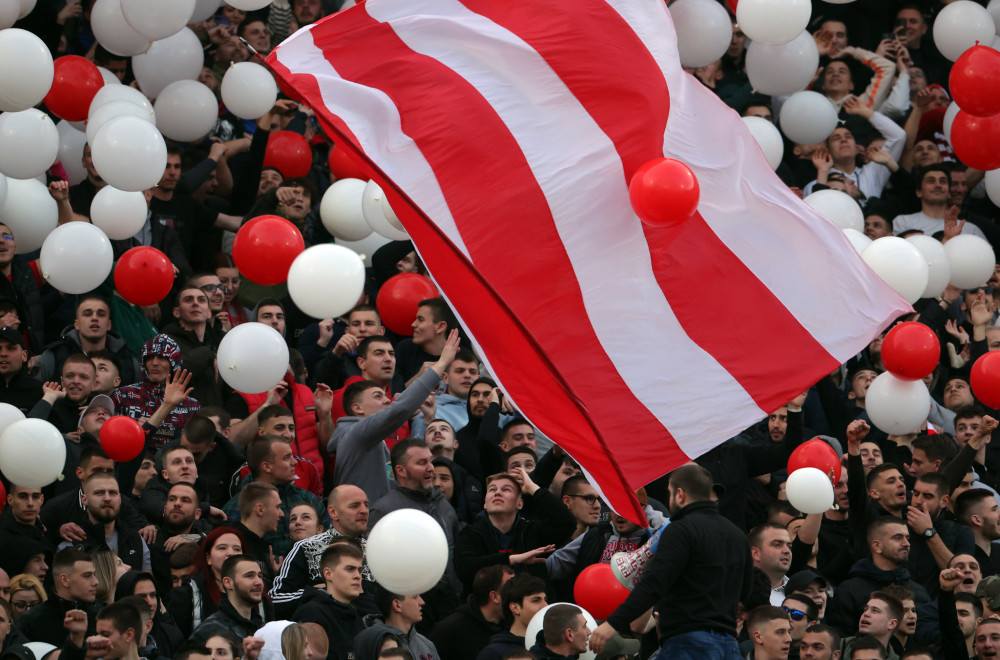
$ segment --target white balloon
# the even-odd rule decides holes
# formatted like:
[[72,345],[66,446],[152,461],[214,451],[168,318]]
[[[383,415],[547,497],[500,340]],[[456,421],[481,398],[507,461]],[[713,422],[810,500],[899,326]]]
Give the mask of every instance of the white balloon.
[[951,135],[951,130],[953,122],[960,109],[958,105],[954,102],[951,102],[946,110],[945,114],[942,121],[943,125],[943,132],[948,142],[950,143]]
[[37,0],[20,0],[20,7],[18,17],[19,19],[23,19],[33,11],[36,5]]
[[771,121],[761,117],[747,116],[742,118],[747,127],[762,151],[771,168],[776,169],[781,164],[784,144],[780,132]]
[[925,235],[912,235],[906,239],[916,246],[927,260],[929,269],[928,284],[920,298],[931,298],[941,295],[947,286],[951,278],[951,264],[945,246],[935,238]]
[[800,35],[807,27],[811,14],[811,4],[809,0],[740,0],[736,10],[737,23],[750,40],[768,45],[780,45],[788,43]]
[[95,110],[92,109],[86,123],[86,134],[87,140],[92,146],[99,131],[109,120],[123,116],[134,116],[154,126],[156,118],[154,112],[136,104],[124,101],[117,101],[109,103],[105,103]]
[[406,231],[395,212],[389,203],[387,196],[383,196],[381,200],[382,211],[386,218],[392,226],[399,230],[404,232]]
[[352,250],[339,245],[323,244],[308,248],[297,256],[289,269],[287,284],[290,297],[303,312],[318,319],[335,318],[347,312],[356,304],[364,289],[365,275],[364,263]]
[[[387,590],[400,595],[416,595],[428,591],[439,582],[447,566],[449,553],[447,538],[441,526],[433,517],[417,509],[405,508],[391,512],[380,519],[369,533],[366,548],[366,560],[375,580]],[[406,553],[400,553],[399,548],[406,548]]]
[[201,22],[211,18],[222,4],[221,0],[196,0],[195,7],[190,19],[191,23]]
[[238,325],[224,335],[217,351],[217,359],[219,374],[228,385],[239,392],[254,394],[266,392],[283,380],[289,364],[289,353],[287,344],[279,332],[270,326],[262,323],[252,322]]
[[990,171],[985,174],[985,186],[988,197],[994,204],[1000,206],[1000,169]]
[[875,378],[869,387],[865,396],[866,411],[871,421],[876,427],[889,434],[901,435],[918,431],[926,421],[931,403],[929,392],[922,380],[905,380],[897,377],[889,372],[884,372]]
[[789,503],[799,511],[805,514],[816,514],[823,513],[832,507],[834,500],[834,489],[829,477],[820,470],[813,467],[802,467],[792,472],[787,478],[785,488]]
[[847,228],[843,231],[852,244],[856,251],[860,254],[872,243],[872,239],[856,229],[851,228]]
[[6,403],[0,403],[0,435],[12,424],[15,422],[26,419],[25,415],[17,408],[10,404]]
[[151,41],[163,39],[175,34],[189,23],[195,7],[195,0],[172,0],[168,2],[143,0],[120,0],[122,13],[129,25],[138,33]]
[[996,33],[1000,34],[1000,0],[990,0],[987,9],[994,21]]
[[20,10],[20,4],[19,0],[0,0],[0,29],[5,29],[14,25],[18,19]]
[[993,18],[985,8],[971,0],[957,0],[944,6],[934,19],[933,26],[933,36],[934,42],[941,54],[951,61],[957,60],[964,51],[978,43],[985,45],[992,44],[997,31]]
[[[547,611],[556,605],[571,605],[580,609],[581,612],[586,620],[588,628],[592,631],[596,630],[597,626],[597,622],[590,613],[573,603],[552,603],[542,608],[534,615],[526,628],[525,641],[525,648],[529,650],[535,645],[538,634],[543,628],[544,617]],[[588,649],[588,651],[578,655],[579,660],[595,660],[596,654]]]
[[944,244],[951,266],[951,274],[950,283],[958,288],[967,289],[977,287],[985,284],[993,274],[996,261],[993,249],[988,242],[977,236],[969,234],[960,234]]
[[152,41],[139,33],[128,24],[122,12],[120,0],[97,0],[91,11],[91,26],[95,37],[100,45],[113,54],[123,57],[130,57],[144,53],[150,48]]
[[88,113],[88,117],[93,115],[96,111],[104,105],[116,102],[128,102],[142,107],[150,113],[153,113],[153,104],[142,92],[130,86],[120,85],[104,85],[97,93],[91,103]]
[[806,87],[812,79],[818,67],[819,55],[815,41],[809,33],[803,31],[798,37],[784,45],[774,46],[753,41],[747,49],[746,60],[747,73],[753,89],[760,94],[775,95],[789,95]]
[[49,193],[45,184],[35,179],[24,180],[7,178],[7,193],[6,198],[0,208],[0,220],[12,230],[19,252],[24,253],[40,249],[47,235],[58,225],[58,205]]
[[837,110],[825,95],[812,91],[800,91],[791,95],[782,106],[779,115],[779,123],[784,134],[793,142],[798,144],[813,145],[826,139],[838,125]]
[[104,67],[98,66],[97,68],[101,74],[104,81],[105,85],[120,85],[122,84],[117,75],[112,72]]
[[110,119],[99,130],[91,147],[92,160],[97,171],[108,184],[125,191],[141,191],[155,186],[163,176],[167,160],[166,145],[160,132],[149,122],[133,116],[121,116]]
[[45,43],[31,32],[16,28],[10,28],[0,31],[0,73],[0,110],[14,112],[26,110],[40,103],[48,92],[52,84],[54,76],[54,66],[52,57]]
[[236,8],[247,12],[261,9],[271,3],[271,0],[227,0],[226,4],[228,4]]
[[929,269],[927,261],[914,244],[900,237],[887,236],[876,240],[862,252],[862,258],[877,275],[911,304],[919,300],[928,283]]
[[337,244],[347,248],[359,255],[363,259],[364,263],[368,268],[372,266],[371,258],[377,249],[391,241],[387,238],[377,233],[373,232],[370,236],[359,241],[353,241],[339,240]]
[[819,213],[843,229],[850,228],[860,232],[864,231],[864,217],[862,209],[850,196],[843,192],[830,189],[815,192],[805,197],[803,201]]
[[320,206],[320,216],[325,228],[338,240],[358,241],[370,235],[373,230],[366,220],[362,207],[362,198],[366,185],[363,180],[347,178],[338,180],[325,191]]
[[204,60],[202,45],[195,33],[188,28],[183,28],[177,33],[169,37],[154,42],[146,53],[133,57],[133,72],[141,90],[150,98],[155,99],[168,84],[180,80],[196,80],[201,72]]
[[6,199],[7,193],[7,179],[4,175],[0,174],[0,207],[2,207]]
[[362,198],[362,207],[365,219],[375,232],[393,240],[407,240],[410,236],[403,230],[399,229],[390,222],[383,210],[384,193],[379,185],[373,181],[368,181],[365,187]]
[[71,294],[80,294],[88,292],[100,286],[111,272],[114,259],[113,249],[109,238],[98,228],[92,224],[84,222],[70,222],[56,228],[46,238],[42,246],[39,259],[39,265],[42,277],[60,292]]
[[732,25],[728,14],[721,4],[712,0],[676,0],[668,7],[677,32],[677,43],[681,64],[686,67],[701,67],[713,63],[726,53],[732,38]]
[[278,88],[271,73],[264,67],[252,62],[241,62],[232,65],[224,75],[221,85],[221,98],[226,107],[236,116],[245,119],[256,119],[267,113],[273,106],[277,97]]
[[27,488],[41,488],[55,481],[62,472],[66,457],[66,449],[65,442],[60,431],[50,423],[41,419],[32,418],[12,422],[0,436],[0,472],[14,484]]
[[26,179],[45,173],[57,159],[60,141],[59,132],[50,117],[39,110],[33,108],[18,112],[6,112],[0,115],[0,172],[13,178]]
[[205,136],[212,130],[218,117],[218,102],[213,91],[200,82],[189,80],[181,80],[169,84],[157,97],[154,106],[157,126],[165,137],[182,142],[190,142]]
[[130,238],[141,230],[145,222],[148,209],[143,192],[131,192],[119,190],[110,185],[106,185],[95,195],[91,203],[90,212],[91,222],[113,240],[122,240]]

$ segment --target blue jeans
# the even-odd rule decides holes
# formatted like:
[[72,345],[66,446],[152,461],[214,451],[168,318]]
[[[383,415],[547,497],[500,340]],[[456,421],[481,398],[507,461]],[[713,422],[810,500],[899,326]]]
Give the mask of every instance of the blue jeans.
[[709,631],[695,631],[674,636],[665,640],[661,646],[660,657],[666,660],[741,660],[737,640],[731,636]]

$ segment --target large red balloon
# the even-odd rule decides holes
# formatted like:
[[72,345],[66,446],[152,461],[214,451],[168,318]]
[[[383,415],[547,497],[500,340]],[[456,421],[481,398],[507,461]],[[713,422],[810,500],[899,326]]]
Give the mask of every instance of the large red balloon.
[[169,294],[174,280],[173,266],[165,254],[156,248],[145,246],[139,246],[130,249],[124,253],[115,266],[114,275],[115,287],[125,300],[135,305],[145,306],[157,304]]
[[366,181],[373,178],[370,170],[364,167],[353,158],[344,148],[332,144],[330,151],[328,162],[329,162],[330,171],[337,179],[354,178]]
[[881,353],[884,365],[888,371],[900,378],[908,380],[920,380],[932,373],[940,358],[940,345],[937,335],[930,327],[918,322],[905,322],[897,325],[888,332],[882,344]]
[[396,334],[410,336],[413,332],[412,325],[415,319],[420,301],[439,296],[436,289],[429,279],[416,273],[402,273],[387,280],[380,289],[376,301],[376,306],[384,326]]
[[970,384],[974,395],[987,406],[995,409],[1000,407],[1000,351],[991,351],[979,358],[972,367],[970,377]]
[[662,158],[650,161],[641,166],[633,176],[629,185],[629,197],[633,209],[642,221],[652,226],[667,227],[680,223],[691,217],[697,210],[700,193],[699,184],[693,172],[683,163],[674,159]]
[[312,164],[312,153],[308,142],[305,137],[292,131],[283,130],[272,133],[269,137],[262,167],[274,167],[281,173],[284,178],[297,178],[304,177],[308,174]]
[[980,117],[987,117],[1000,113],[1000,52],[984,45],[977,45],[968,49],[956,60],[951,69],[949,80],[949,87],[955,102],[965,112]]
[[305,249],[304,240],[297,227],[287,219],[272,215],[263,215],[250,220],[238,230],[233,245],[233,257],[238,270],[251,281],[263,285],[277,285],[287,280],[289,268],[296,257]]
[[575,603],[588,612],[596,619],[600,620],[605,619],[621,605],[631,592],[628,588],[621,584],[615,576],[610,564],[596,563],[585,568],[576,579],[574,586],[574,597]]
[[791,453],[787,466],[788,475],[801,468],[810,467],[818,469],[831,478],[831,482],[835,485],[840,481],[842,469],[841,458],[831,446],[821,439],[815,438],[800,445]]
[[987,171],[1000,168],[1000,113],[987,117],[978,117],[962,109],[957,114],[952,124],[951,133],[951,144],[955,154],[963,164],[973,168]]
[[68,55],[55,59],[54,64],[54,76],[52,86],[44,98],[45,105],[53,114],[68,121],[81,121],[86,119],[93,98],[104,85],[104,79],[94,63],[82,57],[74,55]]
[[107,419],[102,426],[100,432],[100,443],[103,450],[108,457],[117,462],[125,462],[136,458],[143,450],[145,443],[145,434],[138,422],[130,417],[119,415]]

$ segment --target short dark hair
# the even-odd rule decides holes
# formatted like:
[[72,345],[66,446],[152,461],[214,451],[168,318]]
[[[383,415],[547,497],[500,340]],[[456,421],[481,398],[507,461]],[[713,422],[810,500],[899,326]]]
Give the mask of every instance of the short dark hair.
[[265,422],[271,419],[281,417],[294,417],[293,412],[286,406],[282,404],[274,404],[263,407],[257,414],[258,425],[262,426]]
[[785,601],[791,599],[803,605],[802,611],[806,612],[806,616],[809,621],[816,621],[819,617],[819,609],[815,602],[806,594],[802,592],[794,592],[785,595]]
[[876,479],[884,472],[892,470],[896,470],[903,474],[894,463],[886,462],[871,469],[866,478],[866,490],[870,490],[872,487]]
[[207,656],[211,656],[212,651],[205,646],[203,642],[189,642],[180,647],[173,655],[172,660],[190,660],[191,656],[196,655]]
[[694,463],[689,463],[676,468],[670,475],[668,483],[675,488],[683,489],[691,501],[703,501],[711,499],[713,480],[710,472],[701,465]]
[[965,406],[956,411],[955,416],[955,422],[956,422],[962,419],[972,419],[978,417],[983,417],[986,413],[984,409],[978,404],[973,404],[968,406]]
[[825,634],[830,637],[831,645],[830,643],[831,649],[835,650],[840,649],[841,643],[841,635],[836,629],[828,625],[820,623],[809,625],[804,632],[811,633]]
[[238,509],[241,519],[247,519],[251,517],[254,507],[259,503],[264,501],[270,497],[271,493],[278,493],[277,488],[272,484],[258,481],[254,481],[245,485],[240,492],[237,499]]
[[937,472],[928,472],[916,478],[916,482],[926,483],[932,485],[940,498],[950,493],[950,486],[946,477]]
[[392,342],[386,335],[371,335],[366,337],[360,342],[356,351],[357,357],[361,359],[367,358],[370,348],[373,344],[382,343],[388,344],[392,347]]
[[360,380],[349,385],[345,388],[343,396],[343,408],[345,413],[349,416],[355,416],[351,406],[359,401],[364,392],[373,388],[382,389],[382,385],[372,380]]
[[406,455],[410,449],[420,447],[427,448],[427,444],[423,439],[417,438],[407,438],[397,442],[390,451],[390,466],[394,473],[396,467],[403,464]]
[[865,636],[858,636],[855,639],[851,648],[851,658],[853,658],[856,652],[862,650],[876,650],[880,655],[881,660],[886,660],[886,650],[879,640],[873,637]]
[[437,297],[423,300],[418,303],[418,307],[428,307],[431,311],[432,318],[434,323],[446,322],[446,334],[452,330],[458,328],[457,318],[442,297]]
[[401,646],[391,647],[380,651],[376,660],[395,658],[399,658],[402,660],[414,660],[413,654],[407,649]]
[[960,602],[964,602],[970,604],[973,608],[976,619],[981,618],[984,613],[983,608],[982,600],[978,597],[972,594],[961,592],[957,592],[954,594],[956,605]]
[[130,627],[134,632],[135,638],[135,642],[138,646],[138,639],[141,635],[143,628],[141,613],[133,605],[119,601],[111,603],[100,610],[97,615],[97,620],[102,621],[111,621],[112,625],[119,633],[124,634]]
[[901,619],[903,614],[903,606],[900,600],[886,591],[882,590],[878,590],[870,593],[866,602],[877,599],[886,603],[888,607],[890,618],[895,618],[897,621]]
[[272,449],[273,444],[277,442],[282,442],[288,444],[287,440],[279,436],[271,434],[264,434],[251,439],[246,451],[247,464],[251,471],[251,474],[255,477],[259,476],[264,462],[269,462],[272,458],[274,453]]
[[216,428],[214,422],[206,417],[195,415],[184,426],[182,432],[183,437],[193,444],[198,445],[206,445],[215,441],[216,437]]
[[75,353],[66,357],[60,370],[60,376],[66,365],[73,364],[78,364],[89,365],[96,372],[96,366],[92,359],[87,355],[83,353]]
[[789,616],[783,609],[768,604],[759,606],[755,608],[748,613],[747,628],[750,633],[767,623],[774,620],[780,620],[789,621]]
[[100,350],[89,352],[88,356],[92,361],[103,360],[110,362],[120,374],[121,370],[121,365],[117,355],[106,349],[100,349]]
[[505,582],[500,591],[503,614],[505,622],[508,627],[515,621],[510,606],[513,602],[522,607],[525,598],[534,594],[546,592],[546,584],[541,578],[527,573],[516,574],[516,575]]
[[250,562],[259,568],[259,564],[255,558],[246,554],[237,554],[229,557],[224,561],[220,571],[223,579],[227,578],[234,580],[236,576],[237,568],[237,564],[244,562]]
[[199,550],[199,542],[188,542],[179,546],[170,554],[169,563],[171,569],[183,569],[187,568],[191,565]]
[[320,567],[321,571],[327,568],[334,570],[344,556],[359,561],[363,561],[364,555],[361,549],[356,545],[352,543],[334,543],[323,552],[320,561]]
[[219,426],[224,429],[231,425],[231,416],[222,406],[203,406],[195,413],[195,417],[201,417],[208,418],[217,417],[219,420]]
[[748,536],[749,543],[752,548],[760,548],[763,538],[764,532],[769,529],[787,531],[784,526],[776,523],[765,523],[752,529]]
[[544,615],[542,628],[545,644],[550,648],[560,643],[564,634],[567,629],[576,629],[579,617],[583,616],[582,611],[577,605],[565,604],[555,604],[547,610]]
[[532,450],[526,444],[511,448],[504,456],[503,461],[503,466],[505,470],[511,458],[518,454],[525,453],[530,455],[535,461],[536,465],[537,465],[538,460],[536,452]]
[[988,498],[993,501],[993,492],[984,488],[973,488],[959,495],[954,502],[954,513],[959,522],[965,525],[969,525],[971,520],[972,510],[984,500]]
[[482,606],[486,605],[489,601],[490,592],[499,592],[504,582],[505,575],[513,575],[513,570],[510,566],[502,564],[497,564],[484,567],[477,571],[473,579],[472,591],[477,605]]
[[881,591],[886,594],[895,598],[902,604],[902,601],[907,600],[914,600],[915,594],[905,586],[897,584],[891,584],[884,587]]
[[55,553],[52,562],[52,571],[53,577],[59,574],[72,572],[74,567],[77,562],[84,562],[93,563],[91,556],[87,553],[72,547],[68,547]]
[[96,457],[110,460],[99,444],[93,443],[88,443],[83,445],[78,463],[79,467],[86,469],[92,459]]
[[941,461],[942,466],[954,458],[957,452],[953,441],[943,434],[936,434],[921,433],[913,440],[912,445],[913,449],[921,449],[930,461]]
[[[471,351],[464,349],[460,349],[456,354],[451,364],[454,365],[455,362],[462,362],[478,364],[478,361],[475,355]],[[450,370],[451,366],[450,364],[448,370]]]
[[583,487],[591,485],[583,474],[576,474],[566,479],[563,483],[560,494],[562,497],[574,495],[577,495]]
[[932,171],[944,172],[950,184],[951,178],[951,173],[949,168],[945,167],[943,163],[932,163],[927,165],[915,168],[914,173],[914,179],[917,190],[919,190],[925,176]]
[[881,533],[883,529],[889,525],[907,525],[906,521],[902,519],[887,515],[883,515],[870,522],[866,531],[866,542],[870,545],[877,535]]
[[380,584],[376,584],[374,596],[375,605],[383,617],[388,617],[392,612],[392,602],[395,600],[402,600],[406,596],[390,591]]

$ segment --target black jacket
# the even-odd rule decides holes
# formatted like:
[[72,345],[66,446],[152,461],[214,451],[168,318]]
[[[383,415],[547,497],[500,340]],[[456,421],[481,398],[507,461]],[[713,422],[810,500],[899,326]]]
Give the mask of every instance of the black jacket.
[[[471,591],[472,581],[477,571],[484,567],[499,564],[509,564],[509,556],[551,544],[560,545],[567,540],[575,527],[575,520],[567,508],[547,489],[540,489],[531,496],[524,497],[533,501],[538,519],[529,521],[518,515],[509,534],[503,536],[490,522],[487,514],[484,510],[456,537],[454,560],[456,572],[467,590]],[[546,575],[544,564],[527,567],[528,571],[545,580]]]
[[525,638],[513,634],[508,631],[504,631],[491,636],[487,645],[476,657],[475,660],[502,660],[511,650],[518,649],[524,649]]
[[259,607],[252,608],[250,619],[245,618],[238,613],[227,598],[223,598],[219,604],[218,610],[207,618],[196,628],[191,636],[193,640],[203,642],[223,630],[228,630],[235,634],[240,639],[251,636],[266,623]]
[[[143,571],[143,554],[148,551],[142,538],[119,517],[115,524],[115,530],[118,535],[118,541],[117,556],[133,570]],[[74,543],[74,547],[90,554],[103,550],[111,549],[107,545],[102,525],[91,523],[88,519],[80,525],[86,535],[85,540]]]
[[99,607],[94,603],[65,600],[56,595],[53,590],[49,595],[48,599],[25,613],[16,622],[14,631],[21,633],[30,640],[61,646],[68,637],[67,632],[63,625],[66,612],[76,609],[84,610],[88,616],[88,636],[95,634],[96,616]]
[[328,660],[354,660],[354,638],[364,627],[360,616],[353,606],[338,601],[325,591],[309,588],[301,600],[301,604],[296,611],[294,620],[300,623],[311,622],[321,625],[326,632],[329,643]]
[[690,503],[671,517],[671,524],[662,531],[656,553],[647,565],[645,573],[629,597],[607,620],[619,632],[628,632],[630,623],[655,604],[660,614],[660,640],[684,633],[698,631],[713,631],[735,637],[737,608],[740,601],[745,601],[751,590],[753,566],[748,539],[742,531],[720,514],[717,503],[709,501]]
[[[64,493],[47,501],[43,506],[41,518],[50,540],[57,546],[64,540],[59,537],[61,525],[71,522],[85,528],[90,524],[86,509],[81,505],[81,490]],[[150,523],[139,514],[134,504],[127,498],[123,497],[119,518],[130,528],[134,530],[142,529]]]
[[460,605],[454,613],[437,623],[429,637],[438,650],[441,660],[466,660],[473,657],[486,647],[493,635],[502,632],[503,628],[501,624],[487,621],[476,604],[474,596],[470,596],[465,604]]
[[[18,373],[13,376],[9,382],[0,376],[0,402],[9,404],[17,408],[26,416],[43,395],[42,384],[31,377],[24,367]],[[0,280],[5,279],[0,276]]]
[[[45,343],[45,314],[40,290],[36,282],[33,271],[23,257],[15,257],[11,264],[11,278],[0,277],[0,298],[8,298],[15,301],[22,332],[27,325],[27,333],[30,346],[28,347],[32,353],[39,353],[43,350]],[[21,412],[27,412],[29,406]]]
[[930,598],[924,587],[912,580],[906,568],[901,567],[891,571],[885,571],[877,568],[870,557],[859,561],[852,567],[848,579],[842,582],[835,591],[834,596],[829,602],[826,614],[826,622],[841,631],[842,635],[849,636],[857,633],[860,618],[871,592],[893,584],[901,585],[913,591],[915,603],[919,605],[929,602]]

